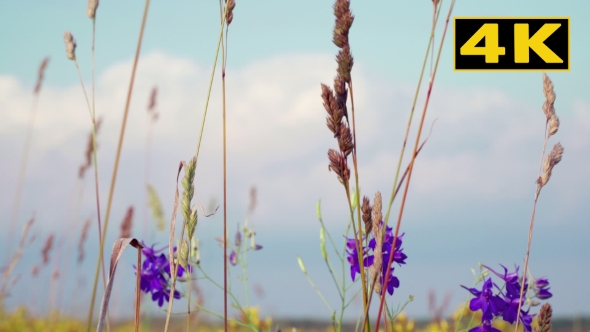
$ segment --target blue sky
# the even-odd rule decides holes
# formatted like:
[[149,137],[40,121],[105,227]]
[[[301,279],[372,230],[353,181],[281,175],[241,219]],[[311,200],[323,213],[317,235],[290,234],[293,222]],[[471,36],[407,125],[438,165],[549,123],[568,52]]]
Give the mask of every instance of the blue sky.
[[[296,255],[302,256],[312,276],[335,304],[337,297],[320,255],[315,205],[322,198],[325,220],[335,238],[344,231],[346,216],[344,194],[333,173],[328,173],[326,151],[335,145],[326,128],[318,83],[330,83],[335,72],[331,1],[237,1],[229,42],[228,87],[229,214],[230,226],[242,221],[248,206],[248,187],[257,184],[260,204],[251,220],[265,249],[252,255],[250,279],[264,287],[266,296],[255,300],[265,313],[277,316],[328,318],[329,314],[297,268]],[[390,303],[403,302],[409,293],[416,296],[407,313],[426,317],[428,289],[453,292],[453,307],[467,296],[458,284],[471,284],[470,268],[481,262],[492,266],[522,264],[543,134],[541,73],[459,73],[452,71],[452,28],[448,32],[426,124],[438,118],[431,139],[418,159],[402,227],[409,264],[398,270],[402,285]],[[28,249],[18,272],[24,274],[15,289],[25,295],[11,298],[9,305],[28,304],[39,313],[47,309],[50,294],[34,297],[30,287],[48,279],[49,267],[35,280],[28,271],[40,260],[41,241],[50,233],[70,229],[77,236],[83,220],[94,213],[92,179],[86,178],[82,207],[76,214],[69,205],[81,186],[75,177],[90,126],[74,65],[64,56],[63,31],[72,31],[78,43],[77,55],[87,87],[90,79],[91,22],[84,14],[86,1],[4,1],[0,3],[0,148],[2,173],[0,177],[0,216],[8,225],[33,86],[39,61],[48,54],[51,58],[41,99],[19,220],[21,226],[32,211],[37,211],[38,221],[34,228],[40,239]],[[146,109],[150,87],[160,86],[159,112],[152,157],[152,180],[169,215],[173,200],[175,167],[194,153],[207,85],[217,40],[219,12],[217,2],[153,1],[150,10],[115,197],[109,241],[118,235],[118,224],[130,204],[136,206],[134,236],[142,236]],[[581,1],[493,2],[458,1],[453,16],[569,16],[571,20],[571,72],[550,73],[557,94],[556,109],[562,124],[551,145],[561,140],[566,152],[539,200],[530,267],[537,276],[549,276],[555,297],[552,301],[556,315],[590,314],[587,287],[581,286],[590,271],[588,259],[590,179],[586,172],[590,156],[590,100],[588,93],[590,43],[585,35],[590,26],[586,18],[590,4]],[[428,35],[432,10],[430,0],[407,2],[351,2],[355,19],[350,38],[355,59],[354,71],[362,192],[371,198],[378,189],[387,197]],[[102,1],[97,14],[97,112],[106,118],[100,137],[99,160],[101,199],[106,199],[125,94],[141,18],[143,2],[121,3]],[[204,202],[222,197],[219,76],[217,77],[195,188]],[[219,277],[221,252],[212,239],[222,233],[220,214],[199,222],[203,266]],[[86,247],[89,257],[83,265],[70,264],[69,276],[87,279],[82,297],[63,306],[72,313],[85,304],[96,254],[96,233],[92,233]],[[131,298],[132,272],[133,254],[119,267],[121,298]],[[206,285],[207,305],[219,310],[219,293]],[[63,294],[67,300],[76,289],[72,281]],[[152,239],[165,244],[166,234],[151,235]],[[348,317],[355,318],[359,307],[351,307]]]

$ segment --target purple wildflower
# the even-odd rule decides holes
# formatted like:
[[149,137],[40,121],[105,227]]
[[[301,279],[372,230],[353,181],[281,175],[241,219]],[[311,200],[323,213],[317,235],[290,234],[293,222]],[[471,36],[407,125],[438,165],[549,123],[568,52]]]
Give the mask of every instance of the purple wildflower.
[[549,286],[549,282],[547,278],[539,278],[541,279],[536,279],[533,286],[533,289],[536,295],[540,300],[544,300],[548,299],[552,297],[552,293],[548,290],[551,288],[547,288],[545,287]]
[[238,261],[237,253],[236,252],[232,250],[229,257],[229,261],[233,266],[237,265]]
[[[386,262],[389,262],[393,244],[394,236],[392,231],[392,227],[387,227],[386,230],[382,249],[383,259],[381,278],[381,284],[384,284],[384,281],[388,268],[390,269],[390,277],[388,281],[386,289],[389,294],[392,295],[395,288],[398,288],[400,284],[399,279],[393,275],[394,270],[393,266],[388,267]],[[347,251],[347,260],[351,266],[350,268],[351,278],[354,282],[357,272],[359,275],[361,270],[358,252],[355,238],[346,238],[346,247],[351,251]],[[368,254],[372,251],[374,251],[376,245],[376,241],[373,237],[369,242],[367,246],[362,246],[362,250],[363,264],[364,268],[372,266],[374,262],[374,254]],[[396,241],[392,263],[405,264],[406,255],[401,247],[403,234],[399,235]],[[382,221],[380,225],[384,225]],[[364,242],[364,237],[361,241]]]
[[471,329],[470,328],[469,332],[502,332],[502,331],[496,328],[495,328],[491,325],[491,321],[487,320],[482,322],[482,325],[479,326]]
[[[145,257],[142,267],[140,279],[140,289],[145,293],[151,293],[153,301],[158,303],[158,306],[162,306],[165,301],[169,301],[171,273],[170,270],[170,265],[168,257],[163,253],[161,253],[166,247],[156,250],[153,245],[150,247],[143,243],[144,247],[141,252]],[[177,276],[180,277],[184,274],[184,268],[179,265],[178,267]],[[181,295],[176,290],[173,297],[179,299]],[[137,272],[137,268],[134,265],[134,267]]]
[[[517,265],[514,272],[509,272],[505,266],[501,265],[504,270],[503,274],[497,272],[487,266],[482,265],[506,283],[502,289],[493,284],[490,278],[485,281],[481,291],[476,289],[464,287],[477,297],[471,300],[470,305],[470,310],[482,310],[482,325],[469,331],[492,331],[491,322],[493,319],[501,316],[503,320],[511,324],[519,320],[523,324],[524,331],[529,332],[532,330],[531,325],[535,314],[529,314],[530,309],[524,310],[524,298],[520,302],[520,291],[522,286],[521,282],[524,282],[524,289],[528,290],[529,286],[526,278],[519,276],[519,268]],[[537,297],[542,300],[552,297],[548,287],[549,283],[546,277],[535,280],[532,287]],[[495,296],[492,291],[492,284],[499,290]],[[520,313],[517,309],[521,306]]]
[[503,311],[505,307],[505,303],[503,299],[496,295],[493,295],[492,288],[493,284],[491,278],[488,278],[484,283],[481,291],[475,288],[468,288],[464,286],[461,286],[469,291],[477,297],[471,299],[469,307],[471,311],[482,310],[482,321],[491,321],[494,317],[498,315]]

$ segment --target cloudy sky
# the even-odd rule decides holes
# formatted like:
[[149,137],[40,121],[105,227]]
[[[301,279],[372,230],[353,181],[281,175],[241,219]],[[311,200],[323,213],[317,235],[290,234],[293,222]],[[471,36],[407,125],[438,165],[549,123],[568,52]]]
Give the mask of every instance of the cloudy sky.
[[[330,318],[330,314],[298,268],[296,258],[301,255],[312,278],[336,308],[339,299],[320,255],[315,204],[321,199],[324,219],[333,238],[340,239],[347,224],[347,208],[343,188],[328,169],[327,150],[337,146],[326,127],[319,83],[331,83],[335,72],[331,0],[272,1],[238,2],[230,32],[227,77],[228,143],[228,222],[232,230],[246,218],[249,187],[258,187],[258,206],[250,220],[264,249],[249,256],[250,281],[264,292],[251,300],[272,316]],[[402,225],[407,265],[395,270],[402,283],[389,303],[400,304],[412,293],[417,298],[406,310],[415,317],[428,316],[427,291],[451,292],[453,308],[468,296],[459,286],[472,284],[471,268],[482,262],[491,266],[523,264],[543,138],[544,121],[541,73],[460,73],[452,71],[452,25],[443,51],[426,122],[426,130],[436,120],[429,143],[418,157]],[[90,173],[84,182],[77,181],[77,168],[82,162],[90,121],[74,64],[65,57],[63,31],[72,31],[78,43],[77,55],[86,87],[90,86],[91,22],[85,15],[86,1],[61,0],[50,3],[29,0],[0,2],[0,156],[0,213],[6,242],[38,63],[46,56],[51,57],[40,99],[18,221],[19,230],[34,212],[36,241],[28,247],[17,273],[22,274],[8,303],[12,306],[23,304],[42,314],[52,302],[49,274],[58,265],[67,281],[61,300],[67,312],[84,316],[90,293],[98,243],[95,223],[86,244],[87,258],[83,265],[75,263],[77,237],[86,218],[95,215],[93,180]],[[129,205],[136,207],[133,235],[163,245],[167,234],[155,233],[152,220],[146,220],[145,191],[146,139],[148,124],[146,109],[150,89],[157,85],[159,121],[155,124],[150,181],[161,196],[166,216],[171,214],[178,162],[194,156],[219,29],[217,2],[153,1],[150,9],[125,138],[107,242],[112,243],[119,233],[119,225]],[[583,14],[590,10],[588,3],[537,1],[534,6],[506,1],[480,3],[458,1],[453,16],[571,16],[571,72],[550,73],[557,96],[555,107],[562,126],[548,144],[563,143],[565,154],[539,198],[530,264],[534,276],[549,276],[556,316],[590,315],[590,288],[585,286],[590,269],[590,222],[588,165],[590,161],[590,100],[588,89],[590,41],[585,37],[590,25]],[[430,0],[407,2],[351,2],[355,18],[350,37],[355,63],[353,71],[361,192],[371,198],[377,190],[389,197],[405,128],[428,37],[432,12]],[[96,112],[104,118],[98,149],[101,203],[104,212],[143,5],[138,1],[125,3],[101,2],[97,16],[96,67]],[[203,204],[222,202],[221,80],[216,75],[195,185]],[[222,235],[222,213],[200,220],[197,232],[201,245],[203,266],[216,279],[222,275],[221,251],[213,238]],[[131,307],[134,255],[128,252],[120,265],[116,289],[120,292],[118,308]],[[59,238],[53,261],[34,279],[29,273],[41,260],[41,244],[51,232]],[[221,292],[205,281],[201,283],[207,307],[221,311]],[[355,302],[346,315],[353,320],[361,309]]]

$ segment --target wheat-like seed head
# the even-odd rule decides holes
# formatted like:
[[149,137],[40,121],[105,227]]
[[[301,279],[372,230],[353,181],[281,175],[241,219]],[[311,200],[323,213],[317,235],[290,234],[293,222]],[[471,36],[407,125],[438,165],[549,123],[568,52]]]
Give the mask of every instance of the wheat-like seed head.
[[345,82],[350,84],[351,78],[351,72],[354,62],[349,45],[345,45],[337,54],[336,59],[338,66],[338,74]]
[[233,20],[233,9],[234,9],[236,4],[235,1],[236,0],[226,0],[226,6],[228,6],[227,11],[226,22],[227,26],[229,26]]
[[368,197],[364,196],[363,199],[362,206],[361,204],[362,219],[364,223],[365,227],[365,232],[367,236],[371,233],[373,225],[372,224],[371,216],[372,208],[370,204],[370,201]]
[[544,163],[544,168],[543,173],[540,179],[540,183],[541,187],[545,185],[549,180],[551,176],[553,168],[561,161],[564,150],[563,146],[559,142],[554,145],[551,151],[547,156]]
[[543,111],[546,116],[548,122],[555,113],[554,104],[556,97],[554,90],[554,86],[552,82],[548,76],[543,72],[543,90],[546,100],[543,106]]
[[131,231],[133,222],[133,216],[134,210],[133,206],[129,206],[125,216],[120,226],[120,238],[130,238],[131,236]]
[[71,60],[75,60],[76,58],[75,50],[77,45],[75,40],[71,32],[67,31],[64,34],[64,40],[66,47],[66,54],[67,58]]
[[40,91],[44,78],[44,74],[47,67],[49,61],[49,57],[45,57],[42,61],[39,67],[37,81],[34,90],[34,94],[38,94]]
[[88,4],[87,11],[86,13],[89,18],[94,19],[95,17],[97,8],[99,4],[99,0],[88,0]]
[[333,6],[335,19],[335,24],[333,32],[333,42],[337,47],[342,48],[349,44],[348,37],[349,31],[354,20],[354,16],[352,14],[350,10],[350,0],[337,0]]
[[372,227],[376,244],[375,244],[373,265],[369,269],[371,277],[375,281],[375,285],[374,289],[379,295],[381,292],[381,281],[379,277],[381,274],[381,270],[383,262],[382,256],[383,238],[383,229],[381,225],[381,222],[383,218],[382,213],[382,197],[380,192],[378,191],[375,195],[373,203],[372,212]]
[[549,129],[548,136],[552,136],[553,135],[558,131],[560,122],[558,117],[554,114],[553,114],[549,120]]
[[347,164],[346,158],[339,152],[335,150],[331,149],[328,152],[328,156],[330,161],[329,170],[335,171],[341,184],[347,183],[350,178],[350,170]]
[[541,308],[539,315],[537,319],[538,323],[538,326],[534,327],[534,332],[549,332],[551,328],[552,309],[550,304],[549,303],[545,303]]

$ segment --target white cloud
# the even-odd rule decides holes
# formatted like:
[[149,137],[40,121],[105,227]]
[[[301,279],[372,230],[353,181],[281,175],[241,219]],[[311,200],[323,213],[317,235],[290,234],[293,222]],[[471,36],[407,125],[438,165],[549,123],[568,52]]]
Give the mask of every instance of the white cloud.
[[[342,207],[343,193],[334,174],[328,172],[326,150],[337,146],[325,126],[325,114],[320,96],[320,82],[331,84],[335,66],[331,55],[290,55],[260,61],[238,69],[229,67],[227,73],[228,174],[230,183],[230,202],[237,211],[247,207],[247,187],[257,183],[261,195],[259,217],[265,221],[313,216],[313,208],[317,198],[323,198],[327,214],[340,219],[337,207]],[[484,91],[475,87],[465,91],[439,86],[435,88],[425,126],[423,138],[427,135],[433,118],[438,118],[432,137],[419,157],[412,183],[412,201],[428,203],[441,209],[449,203],[470,200],[498,202],[508,199],[528,199],[532,196],[542,142],[543,116],[538,106],[519,103],[500,90]],[[140,204],[143,198],[144,151],[147,120],[145,111],[151,87],[157,84],[160,118],[155,128],[152,179],[158,186],[166,204],[171,205],[175,169],[179,160],[188,159],[195,151],[210,73],[209,67],[163,53],[152,53],[143,57],[139,65],[127,128],[116,196],[121,210],[127,204]],[[48,209],[56,210],[55,189],[67,198],[66,184],[73,183],[77,166],[81,161],[90,124],[87,109],[80,86],[62,88],[47,86],[42,92],[35,129],[33,149],[25,197]],[[376,189],[389,194],[412,97],[412,89],[358,68],[354,83],[358,130],[361,186],[369,197]],[[105,201],[131,68],[131,62],[114,64],[97,79],[97,111],[106,118],[100,134],[100,157],[101,192]],[[4,170],[0,181],[4,188],[13,188],[30,106],[31,90],[12,77],[0,76],[1,143],[2,154],[11,156],[1,162]],[[589,195],[582,183],[573,182],[587,160],[589,145],[586,134],[590,126],[588,104],[581,101],[574,105],[575,113],[562,116],[562,129],[556,136],[566,146],[566,155],[554,174],[562,201],[568,200],[570,195]],[[209,196],[221,197],[221,127],[220,80],[216,75],[203,142],[197,189],[204,200]],[[8,214],[13,190],[3,190],[1,210]],[[413,125],[419,121],[422,103],[418,102]],[[414,137],[410,135],[406,157],[413,147]],[[22,211],[39,208],[26,203]],[[62,212],[47,212],[55,220]],[[32,192],[33,182],[42,180],[41,184]]]

